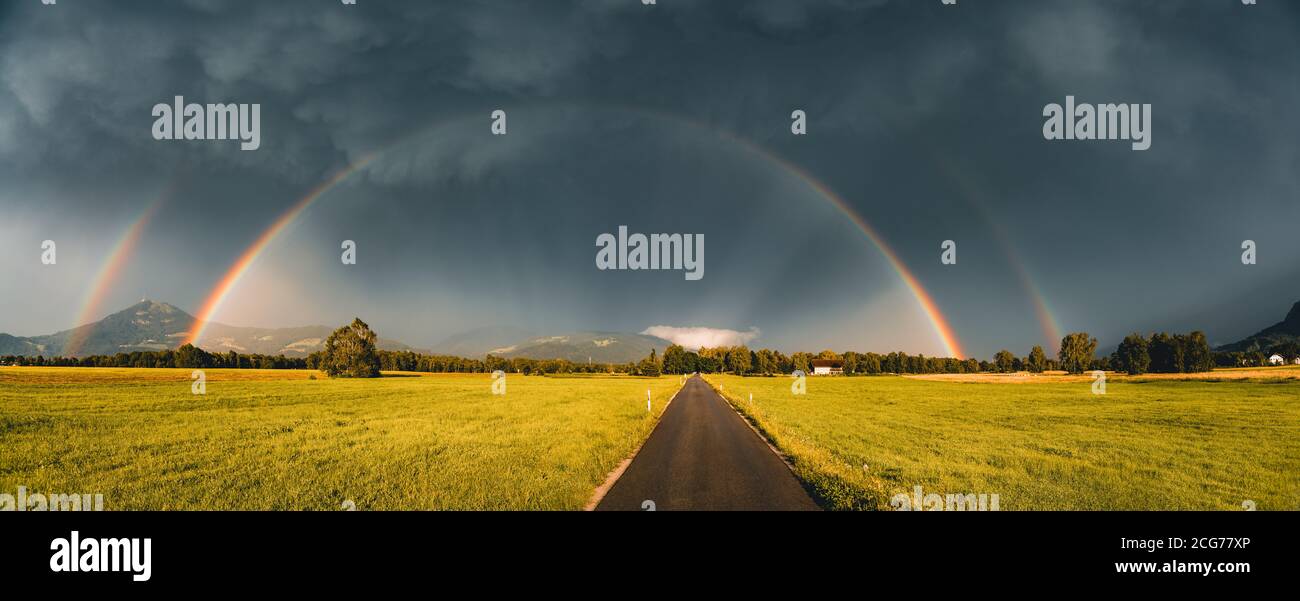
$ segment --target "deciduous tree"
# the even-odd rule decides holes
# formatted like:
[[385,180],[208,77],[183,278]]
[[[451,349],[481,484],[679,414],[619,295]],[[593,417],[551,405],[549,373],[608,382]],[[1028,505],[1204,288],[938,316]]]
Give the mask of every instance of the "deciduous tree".
[[1091,366],[1098,341],[1084,332],[1075,332],[1066,335],[1062,340],[1061,347],[1058,356],[1062,369],[1073,374],[1082,373]]
[[1035,344],[1032,348],[1030,353],[1025,362],[1028,370],[1034,373],[1040,373],[1046,370],[1048,366],[1048,360],[1042,347]]
[[332,377],[350,377],[363,378],[378,377],[380,373],[380,362],[376,349],[377,336],[366,323],[357,318],[350,325],[340,328],[331,334],[326,341],[320,367],[327,374]]
[[1016,358],[1009,350],[1004,349],[999,351],[995,354],[994,362],[998,372],[1007,373],[1013,371]]
[[1131,375],[1139,375],[1147,372],[1151,363],[1151,359],[1148,349],[1148,340],[1140,334],[1134,333],[1124,338],[1116,350],[1114,364],[1115,369],[1124,371]]

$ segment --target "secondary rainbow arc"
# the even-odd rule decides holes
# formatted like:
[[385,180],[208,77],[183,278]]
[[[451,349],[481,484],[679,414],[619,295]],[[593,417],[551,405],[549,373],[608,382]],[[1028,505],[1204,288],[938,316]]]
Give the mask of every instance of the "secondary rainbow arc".
[[[627,111],[703,128],[742,146],[754,154],[776,165],[795,176],[848,217],[886,259],[916,300],[930,322],[939,340],[950,356],[964,359],[965,354],[955,332],[933,298],[885,239],[846,201],[826,185],[801,168],[750,141],[724,130],[707,126],[676,116],[639,109],[620,108]],[[242,277],[277,236],[281,233],[309,207],[327,192],[389,150],[411,138],[407,136],[344,167],[316,186],[298,200],[255,239],[223,275],[205,299],[196,315],[195,326],[185,342],[193,344],[201,338],[207,324],[211,322],[224,301]]]
[[129,225],[109,252],[93,280],[81,304],[74,322],[75,326],[62,350],[62,355],[73,356],[79,354],[86,341],[93,332],[93,327],[89,325],[99,313],[104,301],[123,271],[128,259],[132,256],[145,230],[157,211],[175,193],[176,183],[174,179]]
[[956,185],[962,199],[979,213],[984,220],[1007,261],[1012,267],[1023,289],[1031,301],[1039,327],[1045,339],[1045,347],[1049,353],[1056,353],[1062,338],[1062,330],[1056,317],[1049,307],[1046,297],[1030,274],[1029,270],[1020,254],[1016,252],[1010,237],[999,221],[991,216],[990,211],[984,198],[983,189],[966,171],[962,169],[943,153],[936,153],[938,167],[940,172]]

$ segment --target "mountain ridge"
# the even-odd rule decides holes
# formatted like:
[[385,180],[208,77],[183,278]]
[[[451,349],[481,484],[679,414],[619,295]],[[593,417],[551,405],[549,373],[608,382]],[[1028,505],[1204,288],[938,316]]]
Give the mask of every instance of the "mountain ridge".
[[661,338],[647,335],[605,331],[579,331],[560,335],[536,337],[502,348],[492,349],[489,353],[506,358],[525,357],[535,359],[563,359],[579,363],[625,363],[638,361],[649,355],[653,348],[660,356],[671,342]]
[[538,333],[516,326],[508,325],[504,326],[489,326],[479,327],[454,334],[445,338],[433,347],[433,351],[440,354],[468,357],[482,357],[494,350],[514,345],[522,341],[536,337]]
[[[123,352],[171,350],[180,347],[199,320],[169,303],[143,300],[94,322],[46,335],[23,337],[0,333],[0,355],[35,355],[80,357],[96,355],[112,355]],[[235,351],[242,354],[284,355],[288,357],[303,357],[322,348],[324,341],[336,328],[320,325],[274,328],[232,326],[216,322],[208,322],[196,346],[210,352],[224,352]],[[377,344],[383,350],[419,350],[398,341],[380,338]]]
[[1260,350],[1266,351],[1270,348],[1288,342],[1300,342],[1300,300],[1292,306],[1283,320],[1259,331],[1254,334],[1234,343],[1223,345],[1214,350],[1233,352],[1246,351],[1257,345]]
[[[112,355],[125,352],[174,350],[183,344],[199,320],[168,302],[143,300],[94,322],[50,334],[24,337],[0,332],[0,355],[85,357],[95,355]],[[563,359],[579,363],[626,363],[642,360],[652,349],[661,354],[671,342],[649,335],[604,331],[581,331],[545,337],[515,326],[488,326],[447,337],[432,351],[415,348],[395,340],[379,338],[376,345],[383,350],[444,354],[479,359],[491,353],[503,358]],[[336,328],[320,325],[275,328],[236,326],[208,321],[196,346],[210,352],[304,357],[323,348],[324,341]]]

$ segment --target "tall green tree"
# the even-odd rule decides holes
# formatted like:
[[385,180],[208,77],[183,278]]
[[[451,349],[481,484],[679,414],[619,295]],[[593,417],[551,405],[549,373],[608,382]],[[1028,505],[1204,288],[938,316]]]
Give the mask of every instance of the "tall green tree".
[[1058,356],[1062,369],[1073,374],[1082,373],[1091,366],[1098,341],[1084,332],[1075,332],[1068,334],[1063,338]]
[[1042,347],[1036,345],[1033,346],[1029,355],[1026,359],[1025,363],[1028,370],[1034,373],[1040,373],[1046,370],[1048,366],[1048,359]]
[[695,352],[689,351],[685,353],[684,361],[687,371],[683,373],[693,373],[699,371],[705,371],[701,368],[702,358]]
[[1146,373],[1150,367],[1151,359],[1148,348],[1148,340],[1140,334],[1134,333],[1125,337],[1116,350],[1115,355],[1114,368],[1126,372],[1131,375],[1140,375]]
[[812,357],[809,353],[803,352],[795,352],[791,357],[791,363],[792,371],[797,370],[807,373],[811,373],[811,363]]
[[1182,334],[1175,334],[1172,336],[1173,346],[1173,369],[1172,373],[1182,373],[1188,371],[1186,359],[1186,355],[1189,344],[1187,336]]
[[357,318],[352,323],[335,331],[327,338],[319,368],[332,377],[346,377],[363,378],[378,377],[380,373],[380,362],[376,347],[377,336],[366,323]]
[[750,352],[748,348],[744,346],[733,347],[727,355],[726,362],[726,366],[728,370],[737,375],[741,375],[749,372],[752,366]]
[[881,362],[881,356],[875,353],[868,352],[864,355],[862,359],[860,371],[867,374],[880,374],[882,369]]
[[662,371],[667,374],[681,374],[690,373],[694,371],[693,367],[687,365],[687,355],[685,349],[681,345],[673,344],[667,347],[663,356]]
[[1154,373],[1174,373],[1179,371],[1176,358],[1175,342],[1171,336],[1163,332],[1156,332],[1151,335],[1148,346],[1150,358],[1150,371]]
[[699,355],[697,363],[697,370],[703,373],[720,373],[722,370],[722,364],[714,355]]
[[652,348],[651,353],[637,365],[637,371],[639,375],[646,376],[657,377],[661,374],[661,370],[655,349]]
[[1185,372],[1204,372],[1214,370],[1214,359],[1212,350],[1204,333],[1200,331],[1193,331],[1184,338],[1183,367]]
[[843,373],[846,375],[857,375],[860,371],[860,361],[861,355],[852,351],[847,351],[842,354],[844,364],[843,365]]
[[1013,371],[1015,365],[1016,359],[1014,355],[1008,350],[1004,349],[999,351],[995,355],[994,361],[998,372],[1004,373],[1008,373]]

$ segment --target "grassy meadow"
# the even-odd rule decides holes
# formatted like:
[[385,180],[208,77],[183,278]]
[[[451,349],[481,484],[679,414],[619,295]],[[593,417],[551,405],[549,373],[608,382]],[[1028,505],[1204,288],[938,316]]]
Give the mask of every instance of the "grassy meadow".
[[[35,493],[102,494],[107,510],[178,509],[339,510],[348,499],[360,510],[581,509],[605,477],[647,437],[679,383],[679,377],[641,378],[622,376],[571,378],[508,375],[506,395],[491,395],[489,374],[388,374],[377,380],[329,380],[308,371],[207,369],[206,395],[191,395],[190,369],[129,369],[0,367],[0,493],[15,494],[20,485]],[[646,390],[653,392],[653,413],[646,412]]]
[[1254,501],[1258,510],[1300,510],[1300,381],[1291,377],[1299,374],[1282,370],[1247,379],[1236,379],[1241,374],[1213,372],[1205,380],[1110,377],[1105,395],[1091,395],[1091,377],[1036,376],[1008,378],[974,376],[970,380],[897,377],[808,377],[806,395],[792,396],[789,377],[706,376],[789,457],[797,473],[824,506],[836,509],[888,509],[891,496],[922,486],[924,494],[999,494],[1001,510],[1241,510],[1246,499]]

